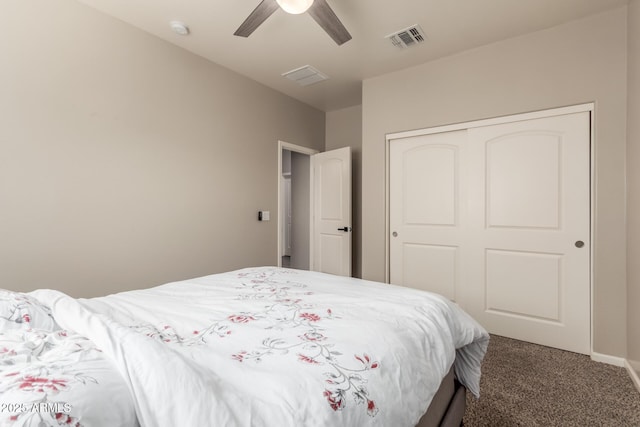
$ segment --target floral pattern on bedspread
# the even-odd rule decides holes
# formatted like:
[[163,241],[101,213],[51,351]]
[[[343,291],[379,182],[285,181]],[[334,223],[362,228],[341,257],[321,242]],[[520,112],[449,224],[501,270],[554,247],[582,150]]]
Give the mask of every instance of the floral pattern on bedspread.
[[[214,335],[220,338],[224,338],[232,333],[230,326],[227,321],[222,320],[215,322],[202,330],[195,329],[190,335],[180,335],[173,326],[164,324],[157,327],[151,324],[146,323],[130,326],[131,329],[146,336],[165,344],[177,344],[185,346],[201,345],[207,343],[207,337]],[[228,319],[232,322],[235,321]]]
[[29,328],[25,330],[6,330],[0,334],[0,395],[12,397],[1,401],[0,421],[3,426],[39,427],[64,425],[69,426],[84,427],[79,418],[71,415],[72,405],[61,398],[60,394],[71,392],[74,388],[91,383],[98,384],[97,380],[83,372],[78,366],[78,361],[90,354],[98,351],[89,340],[64,330],[50,331]]
[[229,320],[236,323],[247,323],[251,321],[262,321],[266,324],[265,329],[281,331],[287,328],[301,329],[300,334],[294,339],[286,339],[268,337],[252,351],[243,350],[230,356],[239,362],[252,361],[258,363],[266,356],[284,355],[294,352],[299,362],[313,366],[326,366],[331,369],[323,373],[326,387],[322,394],[334,411],[343,410],[346,406],[345,396],[350,392],[357,404],[366,404],[367,415],[376,416],[378,412],[375,402],[369,396],[369,392],[365,387],[368,371],[379,368],[380,364],[372,360],[368,354],[353,355],[354,363],[349,364],[343,354],[336,348],[336,344],[331,341],[331,337],[325,335],[321,322],[339,319],[339,316],[334,316],[331,308],[321,308],[304,301],[304,297],[314,294],[306,290],[307,285],[293,281],[283,284],[271,279],[276,270],[256,272],[245,272],[238,274],[244,283],[238,288],[244,291],[238,298],[270,301],[263,311],[249,313],[245,312],[229,316]]
[[242,349],[229,357],[239,362],[260,363],[264,357],[273,357],[294,354],[296,361],[308,365],[310,369],[322,369],[319,397],[326,399],[328,405],[336,412],[347,408],[346,397],[350,393],[357,404],[364,404],[368,415],[375,417],[379,410],[366,387],[369,371],[380,368],[380,364],[366,354],[355,354],[349,357],[340,352],[322,327],[323,322],[341,319],[328,308],[322,308],[304,300],[315,293],[306,290],[307,285],[292,280],[283,282],[272,279],[277,274],[296,274],[288,270],[272,269],[255,272],[247,271],[237,274],[242,284],[238,288],[237,300],[265,301],[264,310],[235,312],[213,322],[201,330],[194,329],[190,336],[180,334],[169,324],[154,325],[146,323],[129,326],[134,330],[162,343],[171,345],[190,346],[208,344],[210,337],[224,338],[246,326],[259,324],[264,330],[273,330],[275,335],[284,330],[300,330],[294,338],[266,337],[251,350]]

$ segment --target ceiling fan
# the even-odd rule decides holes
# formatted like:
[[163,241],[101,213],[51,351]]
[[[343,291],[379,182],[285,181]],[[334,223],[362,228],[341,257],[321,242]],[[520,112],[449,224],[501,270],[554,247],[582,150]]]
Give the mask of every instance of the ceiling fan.
[[280,7],[287,13],[298,14],[308,12],[312,17],[337,44],[341,45],[352,38],[349,33],[326,1],[327,0],[263,0],[259,4],[234,33],[235,36],[247,37],[253,33],[260,25]]

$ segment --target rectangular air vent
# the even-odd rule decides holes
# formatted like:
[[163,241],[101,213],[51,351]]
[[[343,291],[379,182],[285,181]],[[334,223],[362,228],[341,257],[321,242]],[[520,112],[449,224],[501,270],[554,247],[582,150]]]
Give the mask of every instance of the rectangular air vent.
[[401,48],[405,48],[415,46],[425,41],[426,37],[422,29],[419,25],[414,25],[389,35],[385,37],[391,41],[394,46]]
[[302,86],[306,86],[328,79],[328,76],[322,73],[313,67],[308,65],[292,70],[282,74],[282,76],[295,82]]

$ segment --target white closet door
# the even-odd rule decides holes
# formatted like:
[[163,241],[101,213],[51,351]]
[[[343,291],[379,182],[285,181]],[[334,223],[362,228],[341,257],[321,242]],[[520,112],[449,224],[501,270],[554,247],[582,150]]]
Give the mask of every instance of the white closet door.
[[575,114],[469,129],[469,156],[475,159],[469,166],[470,179],[469,188],[469,225],[473,232],[469,237],[469,269],[476,281],[464,283],[464,303],[469,313],[493,333],[586,354],[590,353],[590,178],[589,168],[590,114],[586,112]]
[[419,136],[392,141],[390,148],[390,283],[436,292],[454,300],[463,274],[463,258],[466,218],[466,180],[464,176],[464,162],[467,134],[467,130]]
[[390,151],[390,268],[392,282],[432,290],[455,300],[492,333],[582,353],[590,353],[590,237],[589,112],[474,128],[463,131],[415,137],[392,141]]

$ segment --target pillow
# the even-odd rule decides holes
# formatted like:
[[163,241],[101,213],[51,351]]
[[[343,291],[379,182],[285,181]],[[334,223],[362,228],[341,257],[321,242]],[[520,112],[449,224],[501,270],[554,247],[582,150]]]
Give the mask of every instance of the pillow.
[[42,304],[37,300],[27,294],[0,289],[0,329],[40,329],[50,331],[62,329],[57,324],[54,319],[49,308]]

